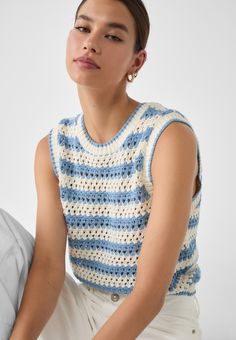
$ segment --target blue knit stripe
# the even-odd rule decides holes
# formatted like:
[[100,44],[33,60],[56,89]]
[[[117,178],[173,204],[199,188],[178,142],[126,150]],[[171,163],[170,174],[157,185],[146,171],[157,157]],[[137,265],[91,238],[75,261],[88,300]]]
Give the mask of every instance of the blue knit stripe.
[[144,228],[148,221],[149,213],[145,213],[145,215],[140,215],[129,217],[114,217],[110,214],[107,216],[103,215],[95,215],[97,216],[89,215],[80,215],[64,214],[65,220],[68,228],[73,229],[82,229],[93,228],[97,229],[101,228],[105,230],[106,229],[113,231],[113,230],[122,231],[131,231],[133,232]]
[[[178,284],[183,278],[183,277],[187,275],[187,273],[191,268],[191,266],[187,266],[183,269],[177,270],[174,274],[171,282],[169,288],[170,292],[174,290]],[[191,287],[191,285],[195,284],[200,280],[201,276],[201,271],[199,267],[197,266],[193,272],[191,272],[191,279],[190,277],[188,283]]]
[[191,216],[190,214],[188,226],[190,228],[196,228],[198,226],[199,220],[199,213],[198,215],[194,216],[196,215]]
[[[187,272],[192,268],[189,266],[183,269],[177,270],[174,274],[169,287],[168,294],[174,293],[176,295],[192,295],[196,292],[195,288],[193,292],[189,291],[183,290],[177,293],[175,291],[179,284],[188,277],[188,283],[189,287],[195,287],[196,283],[200,281],[201,275],[201,269],[197,266],[191,273],[190,277]],[[106,266],[101,265],[97,264],[99,267],[99,274],[104,277],[104,281],[109,282],[111,277],[116,278],[122,277],[126,277],[130,278],[135,277],[137,270],[137,266],[130,267],[128,266],[120,268],[114,268],[112,274],[108,274],[106,271]],[[116,292],[122,294],[128,294],[132,291],[133,287],[122,287],[116,288],[111,285],[98,285],[92,281],[84,279],[82,276],[78,275],[75,270],[76,275],[75,276],[81,281],[92,287],[109,292],[114,292],[114,287]],[[73,268],[76,268],[76,264],[70,256],[70,260],[72,264]],[[94,275],[98,275],[98,271],[96,271]],[[90,272],[93,273],[93,271]],[[123,273],[123,275],[120,274]]]
[[[111,285],[108,283],[107,285],[99,284],[97,284],[90,280],[86,280],[75,271],[74,274],[75,276],[80,282],[90,286],[91,287],[101,290],[105,292],[112,293],[117,292],[115,293],[126,295],[130,294],[133,289],[133,287],[126,287]],[[109,276],[108,278],[104,276],[108,281],[109,282]]]
[[71,127],[71,126],[75,126],[77,122],[80,115],[81,114],[76,114],[78,115],[74,116],[63,118],[59,121],[59,125]]
[[106,249],[111,253],[119,253],[122,255],[134,255],[138,252],[140,251],[141,243],[141,241],[129,243],[131,244],[125,243],[113,242],[109,240],[97,239],[93,238],[79,239],[74,239],[70,238],[69,243],[70,247],[83,250],[83,249],[92,250]]
[[[153,129],[152,127],[147,127],[147,129],[141,133],[139,132],[129,134],[125,140],[122,145],[122,148],[125,149],[137,148],[138,144],[142,142],[147,142]],[[60,132],[58,138],[59,145],[64,147],[69,150],[73,150],[79,152],[83,151],[83,148],[77,136],[67,136]]]
[[140,132],[134,133],[132,133],[128,135],[128,136],[123,143],[122,146],[123,149],[130,149],[137,148],[141,142],[147,142],[150,136],[153,129],[152,127],[148,127],[144,132],[138,133]]
[[116,205],[120,204],[124,205],[129,204],[137,204],[141,202],[144,202],[151,197],[144,186],[141,187],[138,187],[133,190],[125,192],[116,192],[96,191],[92,190],[90,191],[73,189],[65,187],[60,187],[60,194],[62,201],[74,202],[75,203],[98,204],[111,204]]
[[[150,214],[146,213],[145,215],[141,215],[133,216],[129,218],[119,217],[121,218],[113,217],[110,213],[109,216],[99,215],[94,215],[96,216],[91,215],[87,216],[88,215],[81,215],[77,216],[76,214],[64,214],[66,222],[68,228],[73,229],[91,229],[89,228],[102,229],[115,230],[120,231],[120,230],[129,232],[130,231],[134,232],[135,231],[144,229],[148,222]],[[188,225],[188,229],[192,229],[197,227],[199,222],[199,215],[195,216],[190,216]],[[68,206],[69,210],[73,211],[72,207]]]
[[59,132],[58,137],[58,143],[60,147],[65,147],[65,149],[70,150],[74,150],[80,152],[83,150],[83,149],[77,136],[67,136],[65,135],[61,132]]
[[186,248],[182,249],[179,255],[178,261],[181,262],[185,261],[190,258],[192,257],[195,252],[197,248],[196,247],[196,239],[193,239],[190,243]]
[[60,159],[60,171],[67,176],[84,178],[97,180],[99,179],[116,180],[120,178],[124,178],[131,177],[137,172],[141,172],[143,169],[143,155],[140,154],[131,161],[129,162],[125,161],[118,165],[113,165],[100,167],[96,166],[91,166],[84,164],[77,163],[77,164],[73,163],[71,160],[67,160],[63,158]]
[[[111,241],[92,238],[87,238],[85,239],[70,239],[69,242],[71,249],[81,249],[81,251],[85,250],[86,251],[90,250],[101,251],[105,253],[113,253],[115,257],[115,255],[127,256],[136,255],[140,252],[142,244],[140,241],[128,244],[128,243],[111,242]],[[180,263],[185,261],[192,257],[197,250],[196,244],[196,240],[194,238],[185,249],[182,249],[179,255],[178,262]],[[96,261],[92,261],[88,260],[89,266],[91,268],[97,266]],[[106,269],[111,268],[109,270],[114,267],[109,265]],[[78,261],[81,257],[77,257]],[[80,253],[83,254],[83,252]]]
[[136,274],[137,265],[136,267],[136,265],[130,266],[131,265],[121,266],[123,265],[117,266],[112,266],[104,264],[102,264],[99,262],[89,260],[82,258],[78,258],[71,256],[70,255],[70,259],[72,263],[79,266],[84,268],[88,268],[92,273],[92,271],[96,274],[101,274],[99,273],[107,274],[113,276],[119,276],[128,277]]
[[[190,277],[188,273],[191,268],[192,267],[188,266],[186,268],[178,270],[175,272],[171,281],[169,289],[170,292],[174,291],[178,285],[184,277],[188,277],[189,279],[188,283],[190,286],[195,284],[200,281],[201,275],[201,269],[197,265],[193,272],[192,270]],[[110,276],[117,277],[121,276],[126,277],[124,276],[130,277],[135,275],[137,271],[137,266],[130,267],[128,266],[120,268],[119,267],[115,268],[113,268],[113,270],[112,274],[110,274],[106,273],[106,266],[102,267],[98,264],[96,265],[99,266],[100,274],[102,273],[102,274],[105,278],[109,279]],[[73,265],[77,265],[74,261],[70,256],[70,259]],[[127,274],[128,271],[128,275],[124,275],[125,272]],[[96,276],[98,272],[96,270]],[[91,284],[95,284],[93,283],[91,282]],[[123,275],[120,274],[123,273]]]
[[158,116],[163,116],[173,112],[175,110],[170,109],[166,109],[166,107],[164,110],[161,108],[158,109],[153,107],[151,107],[147,110],[146,110],[140,118],[142,120],[144,120],[152,118]]

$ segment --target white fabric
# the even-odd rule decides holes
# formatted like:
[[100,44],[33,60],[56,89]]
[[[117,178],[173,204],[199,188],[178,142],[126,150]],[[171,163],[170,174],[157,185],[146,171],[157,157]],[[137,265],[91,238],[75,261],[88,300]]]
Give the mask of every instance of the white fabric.
[[[112,301],[110,293],[105,293],[75,281],[69,273],[66,273],[65,281],[56,306],[53,313],[37,340],[91,340],[98,330],[112,314],[125,298],[125,295],[120,295],[119,301]],[[15,219],[8,213],[0,208],[0,340],[8,340],[20,303],[22,297],[24,284],[25,284],[33,253],[34,239],[32,235]],[[166,297],[165,302],[161,310],[157,315],[137,338],[139,340],[149,340],[153,339],[164,340],[202,340],[201,336],[202,332],[199,326],[199,304],[196,295],[190,296],[185,296],[170,295]]]
[[33,252],[34,240],[33,236],[15,219],[8,213],[4,210],[0,208],[0,340],[4,340],[9,339],[9,335],[19,307],[23,293],[24,285],[27,278],[28,272],[31,262]]

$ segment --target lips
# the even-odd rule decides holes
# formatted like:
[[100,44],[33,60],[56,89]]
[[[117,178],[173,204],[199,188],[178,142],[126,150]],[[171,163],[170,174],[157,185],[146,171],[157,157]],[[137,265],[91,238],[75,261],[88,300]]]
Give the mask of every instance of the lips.
[[77,61],[81,61],[89,64],[94,66],[98,68],[100,68],[93,59],[92,59],[88,57],[83,56],[78,58],[74,60]]

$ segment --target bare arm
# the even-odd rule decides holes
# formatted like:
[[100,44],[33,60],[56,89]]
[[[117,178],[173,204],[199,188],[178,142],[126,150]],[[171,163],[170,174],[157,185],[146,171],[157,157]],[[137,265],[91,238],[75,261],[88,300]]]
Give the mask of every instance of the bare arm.
[[194,191],[194,180],[196,173],[197,146],[195,137],[189,127],[178,122],[174,122],[163,132],[157,144],[152,163],[152,174],[154,190],[151,210],[138,262],[136,280],[134,289],[96,334],[93,340],[117,340],[121,339],[134,340],[147,326],[160,311],[163,305],[165,296],[172,278],[176,264],[187,229],[191,205],[191,201]]
[[21,303],[13,329],[10,340],[35,340],[40,334],[54,310],[61,290],[63,286],[65,277],[65,257],[67,232],[61,204],[58,182],[53,170],[48,147],[48,135],[41,139],[36,148],[34,168],[38,203],[37,205],[36,228],[35,247],[30,271],[25,285],[24,292]]

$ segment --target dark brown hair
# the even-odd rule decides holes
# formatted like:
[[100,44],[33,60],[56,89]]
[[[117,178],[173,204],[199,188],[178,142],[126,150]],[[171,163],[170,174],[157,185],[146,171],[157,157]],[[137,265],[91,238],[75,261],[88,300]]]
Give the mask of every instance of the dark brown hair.
[[[143,4],[142,0],[116,0],[122,2],[127,8],[133,17],[135,21],[136,39],[134,48],[134,52],[136,53],[143,49],[145,49],[147,42],[150,30],[150,23],[148,14],[144,4]],[[76,11],[75,20],[76,22],[77,15],[79,11],[82,6],[87,0],[82,0]]]

